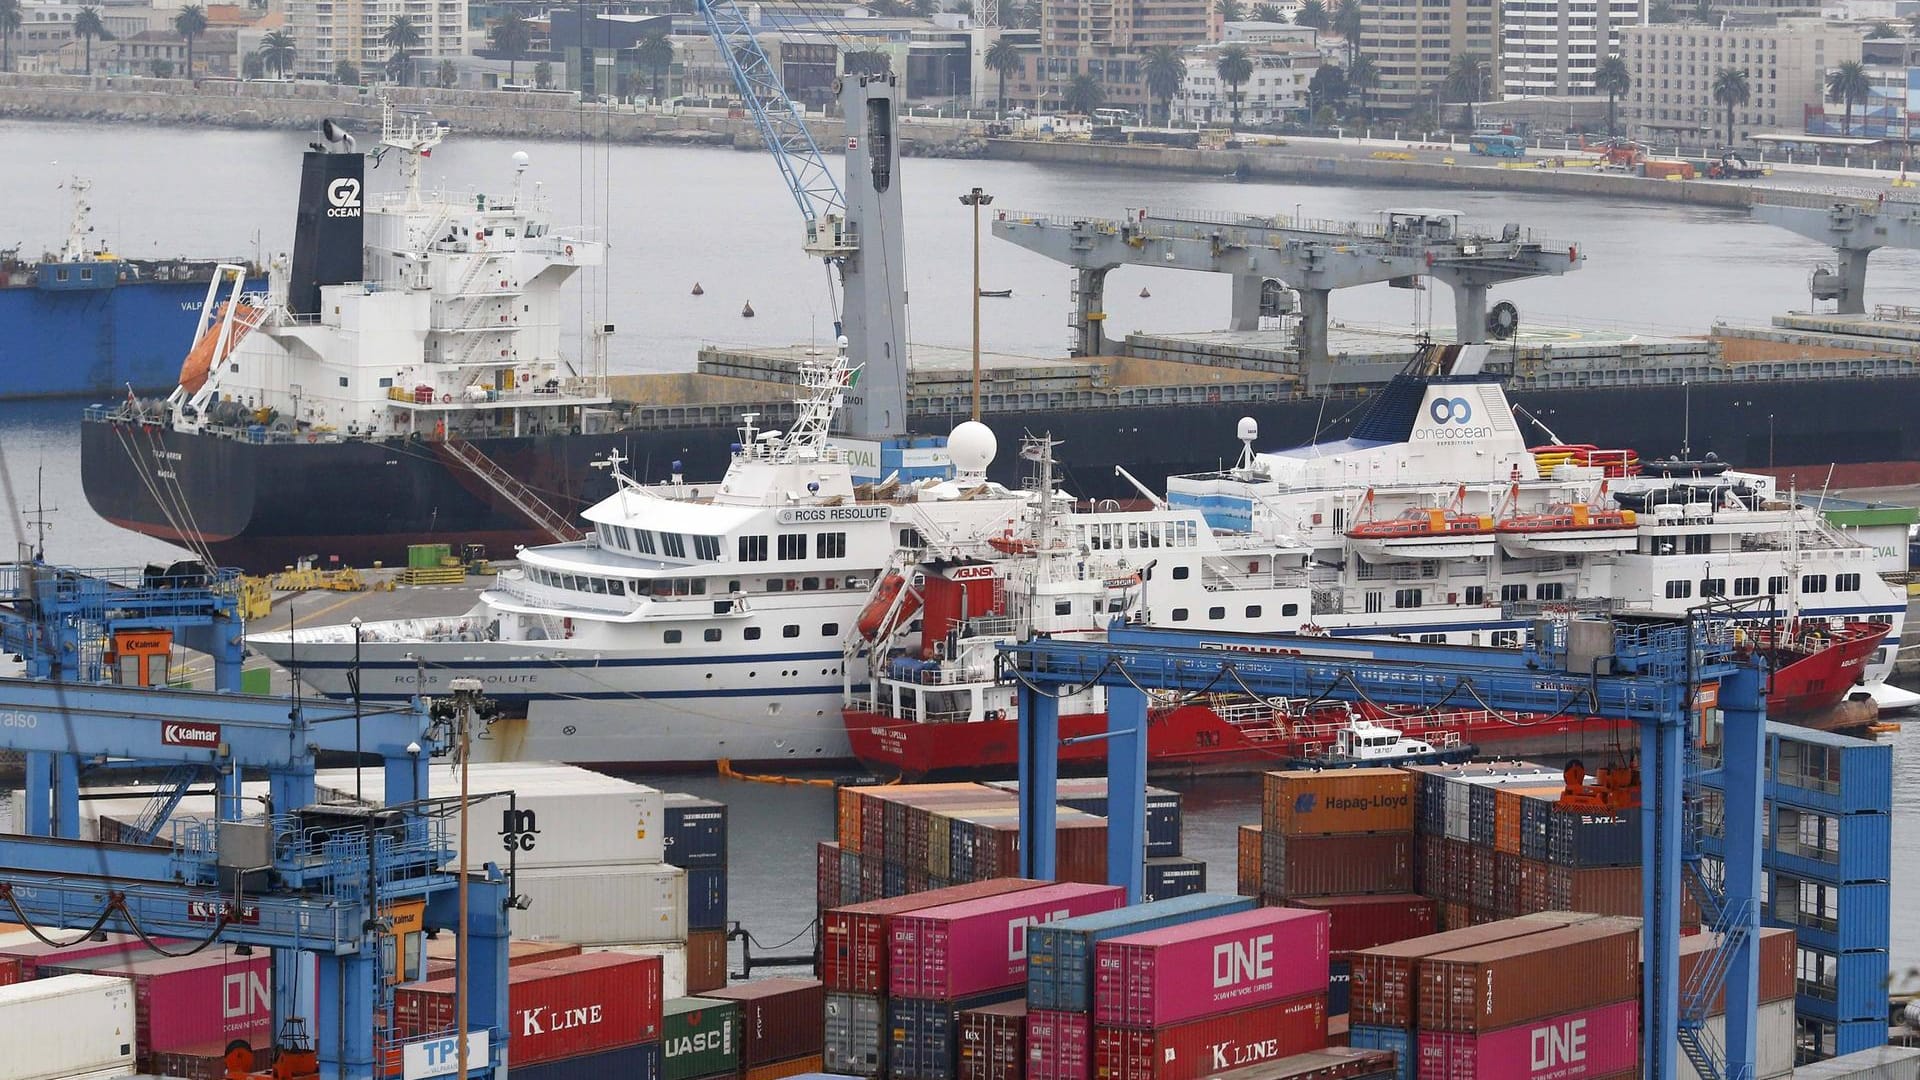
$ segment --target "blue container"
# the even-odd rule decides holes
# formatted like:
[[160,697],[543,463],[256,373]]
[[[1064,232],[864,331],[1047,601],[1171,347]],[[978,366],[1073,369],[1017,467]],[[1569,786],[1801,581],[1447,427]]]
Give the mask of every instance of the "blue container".
[[1203,860],[1182,856],[1147,859],[1144,868],[1144,900],[1150,902],[1188,896],[1206,892],[1207,866]]
[[1415,1039],[1409,1029],[1368,1025],[1350,1025],[1349,1030],[1349,1046],[1356,1049],[1369,1049],[1388,1050],[1396,1053],[1396,1064],[1393,1076],[1398,1080],[1413,1080],[1415,1075],[1416,1055]]
[[1254,898],[1221,894],[1202,893],[1028,927],[1026,936],[1028,980],[1026,990],[1029,1008],[1091,1013],[1094,981],[1095,946],[1099,941],[1251,910],[1258,905]]
[[1562,811],[1553,812],[1549,819],[1548,844],[1548,861],[1557,865],[1579,868],[1639,865],[1640,859],[1641,824],[1637,810],[1610,815]]
[[906,867],[902,862],[888,861],[883,866],[883,896],[889,898],[905,895],[908,891],[906,885]]
[[1017,999],[1022,989],[1016,986],[956,1001],[938,1001],[902,998],[890,999],[887,1004],[888,1076],[895,1080],[956,1080],[959,1036],[958,1014],[965,1010]]
[[664,834],[666,848],[665,861],[672,865],[689,868],[727,865],[728,806],[717,801],[676,793],[666,795]]
[[727,870],[723,867],[699,867],[687,869],[687,926],[693,930],[720,929],[726,927],[728,909],[727,886]]
[[1346,1015],[1350,1011],[1351,962],[1346,960],[1331,960],[1329,964],[1329,982],[1326,1012],[1328,1016]]
[[660,1080],[662,1060],[662,1044],[653,1042],[526,1066],[509,1063],[511,1076],[518,1080],[607,1080],[616,1076],[622,1080]]
[[1771,869],[1809,879],[1842,883],[1886,881],[1890,879],[1891,847],[1891,816],[1883,813],[1824,815],[1820,825],[1831,839],[1826,843],[1801,843],[1794,827],[1794,809],[1809,816],[1819,812],[1799,808],[1777,807],[1764,859]]
[[1883,1017],[1873,1020],[1841,1022],[1836,1026],[1835,1049],[1836,1056],[1842,1056],[1880,1047],[1886,1044],[1888,1029],[1887,1019]]
[[1782,801],[1835,813],[1890,810],[1892,799],[1892,746],[1866,740],[1769,721],[1767,740],[1767,777]]
[[1523,857],[1545,863],[1549,858],[1549,841],[1551,822],[1556,812],[1554,803],[1540,799],[1523,799],[1521,823],[1521,853]]

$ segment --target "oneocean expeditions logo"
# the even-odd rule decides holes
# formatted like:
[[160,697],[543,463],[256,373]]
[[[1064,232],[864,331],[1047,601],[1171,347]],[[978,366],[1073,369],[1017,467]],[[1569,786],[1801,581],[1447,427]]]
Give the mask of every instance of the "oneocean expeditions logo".
[[1473,412],[1470,402],[1464,398],[1437,398],[1431,403],[1429,411],[1434,421],[1441,424],[1454,423],[1465,425],[1471,421]]
[[330,181],[325,192],[329,206],[325,216],[332,218],[356,218],[361,216],[361,200],[362,184],[359,179],[350,177],[339,177]]
[[1432,425],[1423,425],[1413,432],[1413,439],[1437,442],[1454,442],[1469,441],[1490,437],[1494,429],[1486,423],[1474,423],[1476,412],[1475,403],[1466,397],[1435,397],[1428,404],[1426,412]]

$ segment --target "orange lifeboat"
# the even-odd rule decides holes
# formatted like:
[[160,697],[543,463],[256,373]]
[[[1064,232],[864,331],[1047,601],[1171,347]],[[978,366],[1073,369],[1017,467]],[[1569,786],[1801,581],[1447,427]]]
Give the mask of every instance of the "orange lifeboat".
[[1494,521],[1490,516],[1456,512],[1435,508],[1411,508],[1394,518],[1356,523],[1345,535],[1354,539],[1388,539],[1436,537],[1485,534],[1494,530]]
[[[876,637],[882,629],[887,617],[902,589],[906,587],[906,580],[901,574],[890,574],[882,580],[860,612],[856,622],[857,628],[862,637],[870,640]],[[901,602],[897,621],[909,619],[918,611],[921,601],[918,593],[910,592]]]
[[183,364],[179,378],[179,386],[190,395],[198,392],[204,384],[213,365],[226,359],[249,331],[257,325],[262,313],[249,305],[240,303],[234,317],[234,325],[223,352],[217,358],[214,354],[219,344],[221,328],[227,316],[227,310],[235,302],[229,301],[220,305],[215,315],[208,322],[206,331],[192,346]]
[[1546,533],[1550,532],[1634,530],[1637,526],[1637,516],[1633,511],[1583,503],[1557,505],[1544,512],[1514,515],[1500,520],[1496,529],[1503,533]]

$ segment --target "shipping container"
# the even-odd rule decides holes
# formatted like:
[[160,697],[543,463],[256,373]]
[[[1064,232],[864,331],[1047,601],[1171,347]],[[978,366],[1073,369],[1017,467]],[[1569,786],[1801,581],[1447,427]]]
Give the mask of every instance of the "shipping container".
[[823,1066],[822,1058],[818,1053],[743,1069],[740,1080],[784,1080],[822,1075],[819,1071]]
[[1092,1065],[1092,1023],[1090,1014],[1075,1012],[1030,1010],[1027,1019],[1027,1051],[1026,1080],[1090,1080]]
[[893,919],[900,914],[1042,887],[1047,883],[1027,879],[1001,878],[941,888],[918,894],[845,906],[828,912],[823,916],[822,979],[829,989],[853,993],[884,994],[889,986],[889,935]]
[[[1754,1080],[1768,1080],[1791,1075],[1794,1069],[1796,1024],[1794,1006],[1790,998],[1761,1004],[1757,1012],[1755,1032],[1756,1040],[1756,1055]],[[1708,1018],[1705,1027],[1714,1045],[1724,1047],[1726,1043],[1725,1014],[1716,1013]],[[1690,1061],[1682,1054],[1676,1068],[1678,1080],[1702,1080]]]
[[5,1063],[6,1080],[58,1080],[68,1077],[132,1072],[135,1066],[135,1008],[133,986],[125,979],[94,975],[66,975],[0,987],[0,1062]]
[[1391,1076],[1396,1080],[1415,1080],[1417,1060],[1417,1046],[1410,1030],[1405,1027],[1361,1024],[1350,1016],[1348,1031],[1348,1045],[1354,1049],[1374,1049],[1393,1053],[1396,1057],[1396,1064]]
[[[508,941],[508,962],[510,967],[580,954],[582,950],[578,944],[556,941],[539,941],[516,938]],[[452,977],[456,974],[458,938],[450,933],[439,937],[426,939],[423,953],[424,981]]]
[[1270,831],[1263,831],[1263,895],[1271,902],[1305,896],[1412,893],[1412,834],[1407,832],[1338,836],[1289,837]]
[[1143,901],[1148,902],[1170,899],[1204,893],[1207,887],[1207,863],[1202,859],[1184,856],[1150,858],[1145,861],[1143,880]]
[[728,850],[728,809],[725,803],[681,793],[669,793],[663,795],[664,861],[688,869],[700,867],[726,867]]
[[887,1002],[889,1044],[888,1051],[888,1076],[893,1080],[956,1080],[962,1033],[961,1017],[963,1013],[1015,1000],[1019,993],[1018,987],[1010,987],[958,1001],[940,1001],[906,998],[891,998]]
[[1262,889],[1262,854],[1263,834],[1261,825],[1240,825],[1237,834],[1237,867],[1238,891],[1241,896],[1260,897]]
[[1416,1076],[1421,1080],[1594,1080],[1634,1071],[1640,1060],[1638,1000],[1629,999],[1567,1012],[1476,1034],[1421,1030],[1418,1035]]
[[662,1080],[662,1044],[655,1042],[648,1042],[578,1056],[551,1062],[529,1065],[522,1065],[516,1057],[511,1067],[512,1080]]
[[[22,930],[0,938],[0,956],[19,960],[21,981],[30,981],[40,977],[39,965],[43,962],[70,965],[79,961],[102,956],[125,953],[145,948],[145,944],[136,935],[111,933],[104,934],[104,940],[89,940],[62,947],[45,943],[30,931]],[[157,944],[166,945],[179,939],[155,938]]]
[[1389,1052],[1377,1050],[1356,1050],[1344,1047],[1329,1047],[1218,1075],[1220,1080],[1343,1080],[1380,1080],[1394,1076],[1394,1059]]
[[1499,817],[1498,808],[1501,791],[1538,789],[1544,786],[1564,790],[1564,779],[1559,771],[1536,770],[1507,775],[1471,783],[1467,793],[1469,826],[1467,839],[1473,844],[1491,849],[1495,848]]
[[1264,774],[1262,825],[1266,833],[1295,837],[1380,832],[1410,832],[1414,829],[1413,778],[1407,771],[1391,768],[1357,768],[1353,769],[1276,771]]
[[1290,900],[1291,905],[1325,911],[1330,915],[1329,946],[1331,953],[1339,954],[1432,934],[1436,930],[1437,904],[1431,899],[1413,893],[1381,896],[1313,897]]
[[1350,958],[1338,957],[1329,960],[1329,977],[1327,993],[1327,1005],[1329,1016],[1345,1017],[1351,1010],[1351,976],[1352,964]]
[[1323,912],[1291,908],[1265,908],[1100,942],[1096,947],[1095,1018],[1102,1025],[1149,1029],[1312,994],[1323,999],[1328,980],[1328,916]]
[[959,1056],[957,1074],[960,1080],[1024,1080],[1027,1005],[1024,1001],[1017,999],[1003,1003],[968,1009],[960,1013]]
[[[1144,805],[1146,836],[1146,855],[1149,859],[1182,855],[1182,795],[1176,791],[1150,786],[1146,790]],[[1067,777],[1057,781],[1056,800],[1059,805],[1103,818],[1107,816],[1107,782],[1105,777]],[[986,786],[1017,796],[1020,783],[1016,780],[992,782]]]
[[1892,803],[1893,748],[1889,744],[1772,721],[1767,722],[1767,777],[1782,801],[1829,813],[1884,812]]
[[1026,978],[1026,930],[1031,925],[1116,909],[1126,904],[1124,888],[1076,883],[1065,883],[896,915],[889,933],[889,986],[891,995],[952,1001],[999,988],[1024,985]]
[[1487,1033],[1538,1019],[1626,1000],[1639,992],[1639,920],[1603,916],[1587,922],[1420,959],[1419,963],[1418,1026],[1421,1033]]
[[6,957],[0,957],[0,986],[12,985],[22,981],[22,964],[18,958]]
[[726,986],[728,977],[728,942],[725,930],[689,930],[685,949],[686,961],[686,991],[691,994],[699,994]]
[[104,956],[55,965],[51,957],[41,961],[40,974],[95,974],[128,979],[133,986],[137,1034],[136,1051],[144,1069],[155,1052],[183,1049],[225,1039],[261,1042],[272,1038],[272,1007],[270,959],[266,949],[249,956],[234,955],[229,948],[215,947],[187,956],[165,956],[149,950]]
[[1314,993],[1264,1005],[1147,1030],[1101,1026],[1094,1033],[1094,1075],[1097,1080],[1195,1080],[1325,1047],[1327,1017],[1323,993]]
[[1096,943],[1101,941],[1251,910],[1256,902],[1250,897],[1204,894],[1139,905],[1030,927],[1026,931],[1027,963],[1026,1000],[1033,1009],[1084,1012],[1092,1010]]
[[1348,1044],[1349,1017],[1343,1014],[1337,1015],[1330,1013],[1328,1019],[1328,1028],[1327,1035],[1329,1048],[1338,1047],[1345,1048]]
[[[226,1080],[227,1072],[225,1061],[229,1039],[216,1041],[171,1051],[156,1053],[138,1067],[148,1072],[174,1080]],[[253,1056],[253,1072],[270,1071],[276,1052],[269,1039],[250,1046]]]
[[884,1071],[888,1043],[885,1002],[878,996],[831,991],[825,995],[823,1060],[826,1070],[864,1077],[877,1077]]
[[666,1001],[663,1008],[662,1080],[687,1080],[736,1072],[739,1067],[740,1048],[738,1006],[735,1002],[703,998],[688,997]]
[[[1769,927],[1760,929],[1758,937],[1758,1002],[1769,1003],[1793,997],[1796,991],[1796,934],[1790,929]],[[1695,970],[1719,947],[1719,934],[1709,932],[1682,937],[1679,950],[1679,984],[1683,998],[1693,979]],[[1724,1011],[1724,985],[1708,1006],[1707,1013],[1712,1014]]]
[[[640,1043],[659,1041],[662,1024],[662,964],[661,957],[602,951],[526,964],[509,970],[509,1019],[514,1069]],[[395,1029],[408,1040],[454,1029],[455,980],[445,979],[397,988],[395,996]]]
[[685,868],[687,899],[687,926],[689,930],[725,928],[728,918],[727,869],[722,866]]
[[663,943],[685,940],[687,932],[687,871],[665,864],[651,865],[521,868],[515,879],[516,890],[532,900],[530,908],[514,912],[513,927],[515,934],[576,942],[584,946]]
[[692,995],[688,985],[687,948],[684,944],[655,944],[649,945],[597,946],[587,951],[596,952],[608,951],[637,955],[658,956],[662,962],[662,991],[663,1001]]
[[707,992],[703,996],[738,1002],[741,1009],[742,1065],[749,1068],[821,1053],[824,1012],[824,986],[818,979],[778,978],[735,985]]
[[1551,806],[1566,789],[1562,784],[1527,786],[1508,786],[1495,789],[1494,847],[1496,851],[1512,855],[1522,855],[1528,804],[1539,803]]
[[857,901],[857,898],[847,896],[841,874],[843,851],[838,843],[829,841],[816,843],[816,909],[822,911]]
[[1417,1015],[1419,959],[1584,922],[1593,918],[1585,914],[1548,912],[1481,926],[1451,929],[1435,935],[1367,949],[1352,955],[1352,1001],[1350,1012],[1353,1024],[1402,1029],[1411,1027]]
[[1581,868],[1612,866],[1638,866],[1640,862],[1641,821],[1638,809],[1608,814],[1586,813],[1558,808],[1549,818],[1548,861],[1561,866]]

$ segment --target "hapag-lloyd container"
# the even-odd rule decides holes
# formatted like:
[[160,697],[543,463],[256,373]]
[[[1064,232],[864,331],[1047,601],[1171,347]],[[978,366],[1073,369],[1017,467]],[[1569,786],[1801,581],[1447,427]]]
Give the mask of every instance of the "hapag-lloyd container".
[[959,1017],[958,1080],[1024,1080],[1024,1072],[1027,1008],[1024,1001],[1015,1000],[963,1011]]
[[55,967],[43,959],[40,968],[43,977],[50,973],[107,975],[128,979],[134,988],[138,1054],[144,1067],[155,1053],[187,1048],[228,1038],[263,1044],[271,1039],[270,958],[264,949],[254,956],[239,957],[224,949],[211,949],[188,956],[169,957],[150,952],[103,956]]
[[[659,1039],[662,1026],[662,962],[659,956],[601,952],[525,964],[509,970],[509,1020],[513,1060],[517,1065],[532,1065]],[[455,979],[398,987],[395,996],[396,1029],[408,1039],[454,1028]]]
[[1106,941],[1096,945],[1095,1016],[1098,1024],[1150,1029],[1312,994],[1324,997],[1328,983],[1328,916],[1324,912],[1293,908],[1265,908]]
[[1598,1080],[1634,1070],[1639,1062],[1639,1002],[1631,998],[1477,1034],[1421,1031],[1417,1037],[1417,1080]]
[[889,986],[889,932],[894,918],[905,913],[1043,887],[1045,882],[1015,878],[995,878],[904,896],[839,907],[823,915],[822,980],[829,990],[865,994],[885,994]]
[[1425,958],[1419,962],[1418,1026],[1423,1034],[1444,1032],[1483,1033],[1633,997],[1639,986],[1640,921],[1616,917],[1600,917],[1584,923]]
[[1289,837],[1270,831],[1263,831],[1263,894],[1271,900],[1310,896],[1411,893],[1413,885],[1412,833],[1404,832],[1338,836]]
[[1030,1008],[1084,1012],[1093,1009],[1095,955],[1097,942],[1254,909],[1256,901],[1252,897],[1202,894],[1143,904],[1031,927],[1027,931],[1026,999]]
[[1353,1024],[1401,1029],[1410,1028],[1417,1014],[1418,986],[1417,966],[1419,959],[1589,921],[1593,916],[1568,912],[1542,912],[1510,920],[1459,929],[1368,949],[1352,955],[1350,1018]]
[[963,902],[895,916],[889,934],[890,967],[889,988],[893,996],[951,1001],[999,988],[1023,984],[1026,977],[1026,928],[1031,925],[1116,909],[1126,904],[1124,888],[1065,882],[1002,896]]
[[1027,1039],[1026,1080],[1089,1080],[1092,1064],[1092,1026],[1090,1014],[1035,1009],[1027,1015]]
[[878,1076],[884,1070],[888,1041],[885,1025],[885,1003],[881,998],[871,995],[828,991],[824,1001],[824,1028],[823,1063],[827,1072],[866,1077]]
[[1096,1028],[1094,1038],[1095,1076],[1101,1080],[1192,1080],[1277,1060],[1326,1045],[1326,1018],[1324,994],[1309,994],[1291,999],[1151,1030],[1105,1027]]
[[1006,987],[959,1001],[942,1001],[912,998],[892,998],[887,1003],[888,1055],[888,1076],[893,1080],[955,1080],[961,1037],[960,1017],[965,1012],[1012,1000],[1019,995],[1019,987]]
[[134,993],[125,979],[91,975],[67,975],[21,983],[0,989],[0,1063],[8,1080],[62,1080],[67,1077],[130,1074],[134,1068]]
[[1291,905],[1326,911],[1330,916],[1329,948],[1332,953],[1339,954],[1432,934],[1436,928],[1437,902],[1413,893],[1379,896],[1321,897],[1293,899]]
[[745,983],[705,992],[703,997],[734,1001],[740,1004],[742,1043],[741,1064],[746,1069],[805,1056],[821,1054],[824,1013],[824,986],[818,979],[778,978]]
[[1269,832],[1293,836],[1413,831],[1413,778],[1407,771],[1390,768],[1358,768],[1350,769],[1277,771],[1266,773],[1263,783],[1263,827]]

